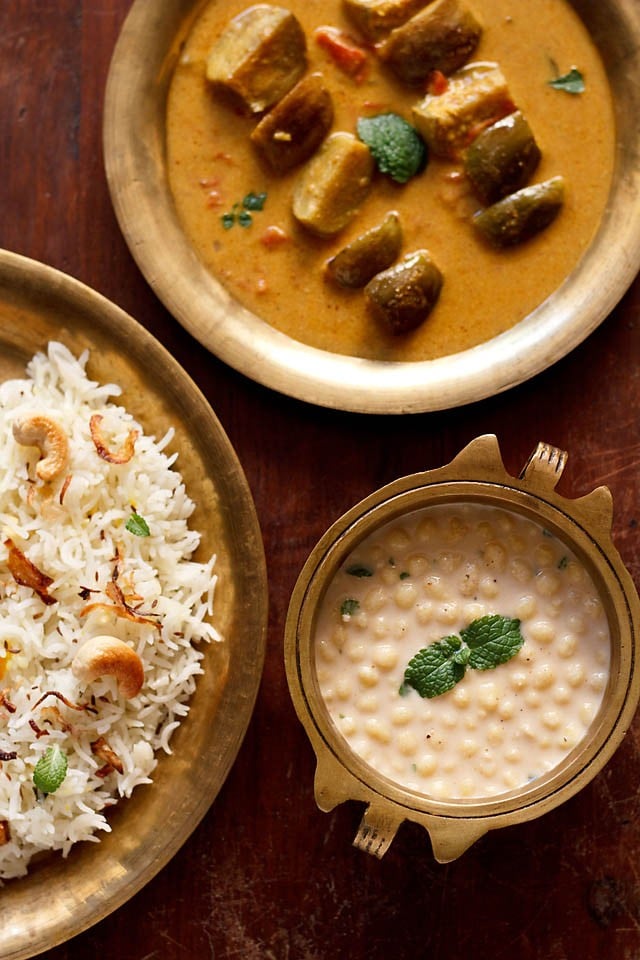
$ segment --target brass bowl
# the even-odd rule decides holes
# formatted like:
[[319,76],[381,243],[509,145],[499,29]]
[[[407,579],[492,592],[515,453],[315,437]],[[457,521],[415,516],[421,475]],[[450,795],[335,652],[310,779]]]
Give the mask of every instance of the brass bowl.
[[26,877],[5,882],[1,890],[3,913],[0,959],[22,960],[52,948],[95,923],[129,899],[168,862],[203,818],[224,782],[238,752],[250,720],[262,672],[266,637],[267,609],[266,569],[261,535],[250,490],[229,440],[204,396],[180,366],[142,326],[95,291],[50,267],[6,251],[0,251],[0,380],[25,376],[25,363],[51,340],[61,341],[75,354],[90,350],[87,370],[91,379],[123,386],[121,402],[152,436],[162,437],[170,424],[176,429],[170,448],[178,453],[177,467],[196,506],[190,525],[202,533],[199,559],[217,554],[216,568],[219,578],[215,599],[215,624],[225,641],[202,646],[204,675],[199,676],[188,714],[171,740],[172,756],[160,756],[151,785],[140,786],[108,815],[112,833],[101,835],[100,843],[78,843],[66,859],[53,852],[33,861]]
[[612,310],[640,268],[640,128],[635,118],[640,114],[640,8],[635,0],[570,0],[599,49],[611,87],[616,113],[616,162],[609,202],[599,229],[585,255],[565,283],[532,314],[509,331],[471,349],[441,359],[411,363],[374,361],[339,355],[309,347],[278,332],[236,302],[198,259],[177,219],[165,169],[165,108],[169,83],[184,40],[204,0],[135,0],[123,27],[111,63],[106,92],[104,116],[104,151],[107,177],[118,222],[132,254],[152,288],[178,321],[200,342],[228,364],[258,382],[290,396],[327,407],[367,413],[402,413],[447,409],[505,391],[544,370],[583,341]]
[[[373,493],[334,523],[313,550],[301,572],[292,595],[286,624],[285,652],[288,681],[295,708],[316,753],[315,798],[324,812],[349,799],[368,804],[355,840],[357,846],[379,857],[386,852],[400,824],[406,819],[422,824],[429,833],[437,861],[452,861],[489,830],[530,820],[559,805],[587,784],[612,756],[629,726],[640,696],[640,675],[638,671],[640,604],[636,590],[611,540],[612,502],[609,490],[602,486],[578,500],[567,500],[556,493],[554,488],[566,464],[566,453],[540,443],[516,479],[505,471],[496,438],[490,434],[473,440],[448,466],[402,478]],[[552,532],[572,550],[588,571],[603,602],[611,637],[611,669],[602,704],[581,742],[550,772],[521,788],[486,799],[440,801],[404,787],[381,775],[354,752],[333,723],[321,694],[314,663],[314,632],[321,601],[336,572],[357,544],[382,525],[420,508],[447,502],[472,502],[497,506],[526,516]]]

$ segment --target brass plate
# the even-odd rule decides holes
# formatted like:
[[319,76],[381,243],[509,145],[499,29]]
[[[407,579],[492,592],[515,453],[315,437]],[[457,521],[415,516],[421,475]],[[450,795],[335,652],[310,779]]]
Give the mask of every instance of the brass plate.
[[567,282],[531,315],[508,332],[472,349],[442,359],[412,363],[379,362],[342,356],[303,345],[273,329],[237,303],[202,265],[177,221],[165,172],[165,103],[172,72],[183,41],[204,0],[135,0],[122,30],[112,60],[105,98],[104,145],[107,176],[116,213],[129,248],[150,285],[179,322],[220,359],[258,382],[293,397],[331,408],[370,413],[423,412],[454,407],[500,393],[544,370],[572,350],[603,321],[632,282],[640,266],[640,128],[635,120],[640,111],[640,7],[635,0],[570,0],[589,29],[606,67],[616,106],[617,156],[610,202],[594,242]]
[[32,867],[27,878],[9,881],[1,888],[2,912],[1,960],[22,960],[47,950],[89,927],[129,899],[167,863],[199,823],[219,791],[238,752],[253,709],[264,658],[267,611],[266,573],[262,541],[250,490],[228,438],[201,392],[159,343],[135,321],[103,297],[69,277],[43,265],[0,250],[0,380],[24,375],[25,362],[53,338],[65,343],[76,355],[86,348],[91,351],[87,369],[93,380],[118,383],[124,390],[120,401],[141,422],[146,432],[160,437],[171,424],[177,432],[170,449],[179,451],[177,466],[197,507],[190,524],[202,532],[201,557],[217,553],[216,625],[226,639],[224,644],[203,644],[205,674],[199,677],[190,712],[171,741],[173,755],[161,757],[151,786],[140,786],[108,816],[113,829],[98,843],[79,844],[65,861],[59,854],[48,855]]

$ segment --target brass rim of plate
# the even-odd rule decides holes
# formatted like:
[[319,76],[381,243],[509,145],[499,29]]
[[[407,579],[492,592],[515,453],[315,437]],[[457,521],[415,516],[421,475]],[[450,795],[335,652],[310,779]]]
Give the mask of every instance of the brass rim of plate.
[[2,887],[3,919],[0,959],[24,960],[62,943],[106,916],[132,896],[168,862],[200,822],[219,791],[238,752],[253,709],[262,671],[266,641],[267,607],[266,569],[261,535],[248,484],[228,438],[207,401],[187,374],[153,336],[123,311],[90,288],[52,268],[7,251],[0,251],[0,381],[25,374],[25,363],[51,340],[60,340],[76,355],[89,348],[88,375],[103,383],[118,383],[124,390],[116,402],[123,404],[152,436],[162,437],[170,424],[176,432],[170,448],[179,453],[177,465],[197,506],[190,524],[202,532],[201,557],[217,549],[216,622],[227,642],[202,645],[205,673],[199,677],[189,713],[171,740],[173,755],[160,757],[151,786],[138,786],[130,797],[108,814],[113,832],[101,835],[101,842],[77,844],[66,859],[56,852],[35,861],[26,877],[8,881]]
[[[457,857],[488,830],[533,819],[559,805],[587,784],[613,755],[629,726],[640,696],[640,675],[637,669],[640,639],[640,604],[635,587],[611,540],[611,493],[603,486],[575,502],[559,496],[554,489],[566,462],[566,454],[546,444],[539,444],[517,479],[507,475],[502,463],[496,437],[490,435],[475,439],[446,467],[402,478],[376,491],[335,522],[310,554],[293,592],[286,625],[285,649],[288,681],[296,710],[315,750],[318,763],[315,786],[317,804],[325,811],[348,799],[365,801],[368,805],[355,844],[382,857],[404,818],[422,823],[429,832],[436,858],[444,863]],[[314,665],[313,642],[317,612],[324,593],[346,556],[376,528],[413,511],[436,503],[475,502],[501,507],[525,516],[553,531],[580,558],[595,582],[606,611],[611,637],[611,669],[603,703],[587,734],[569,756],[543,777],[522,788],[487,799],[440,801],[407,789],[380,775],[353,751],[332,722],[320,692]]]
[[635,120],[640,111],[640,9],[634,0],[570,0],[598,47],[608,75],[615,104],[617,152],[610,202],[593,242],[568,280],[528,318],[485,344],[442,359],[411,363],[369,361],[326,352],[294,342],[239,305],[203,266],[187,240],[177,219],[165,171],[165,105],[169,82],[184,39],[204,0],[136,0],[125,22],[111,64],[105,97],[104,148],[107,177],[117,218],[131,252],[154,291],[183,326],[221,360],[256,381],[282,393],[326,407],[366,413],[410,413],[451,408],[497,394],[538,374],[582,342],[608,316],[640,268],[640,129]]

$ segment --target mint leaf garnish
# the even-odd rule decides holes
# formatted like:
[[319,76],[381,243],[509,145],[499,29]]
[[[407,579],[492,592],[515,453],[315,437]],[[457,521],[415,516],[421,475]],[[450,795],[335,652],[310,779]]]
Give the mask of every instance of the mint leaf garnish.
[[131,533],[137,536],[145,537],[150,535],[150,529],[145,519],[134,510],[124,526]]
[[449,691],[463,678],[467,667],[480,670],[490,669],[508,661],[518,652],[524,643],[519,620],[498,615],[488,615],[473,621],[461,631],[460,636],[453,635],[445,637],[420,650],[409,662],[405,671],[403,682],[399,690],[400,696],[407,696],[411,689],[415,689],[422,698],[433,698]]
[[548,82],[548,85],[555,89],[561,90],[570,94],[576,95],[584,92],[585,88],[584,78],[580,71],[574,66],[569,72],[561,76],[556,77]]
[[410,661],[405,671],[403,686],[409,686],[416,690],[422,698],[432,698],[446,692],[454,687],[463,678],[469,656],[469,650],[463,646],[458,636],[447,636],[420,650]]
[[404,183],[424,168],[427,160],[427,148],[418,131],[399,115],[394,113],[386,113],[367,118],[360,118],[357,122],[357,132],[359,139],[368,146],[380,172],[387,174],[398,183]]
[[521,633],[519,620],[496,615],[489,615],[475,620],[466,628],[461,631],[461,637],[470,649],[469,666],[475,669],[484,670],[490,669],[508,661],[518,652],[524,643],[524,639]]
[[34,785],[41,791],[48,794],[55,792],[60,786],[66,777],[68,765],[67,756],[57,744],[46,749],[44,754],[38,761],[34,769],[33,778]]
[[348,616],[352,616],[360,607],[359,601],[353,598],[346,598],[342,603],[340,609],[341,616],[345,617]]
[[360,578],[366,577],[370,577],[373,575],[373,571],[370,567],[363,565],[358,564],[354,564],[347,568],[346,569],[346,573],[349,575]]

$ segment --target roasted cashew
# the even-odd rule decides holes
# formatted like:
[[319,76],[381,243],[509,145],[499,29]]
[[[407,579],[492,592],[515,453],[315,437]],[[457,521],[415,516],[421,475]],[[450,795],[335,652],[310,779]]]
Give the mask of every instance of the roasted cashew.
[[67,436],[61,426],[55,421],[47,416],[40,414],[33,414],[14,421],[12,425],[13,435],[17,442],[26,446],[36,446],[40,451],[41,457],[36,467],[36,475],[45,482],[50,482],[57,478],[65,469],[68,461],[69,452]]
[[144,668],[142,660],[135,650],[118,638],[108,635],[100,635],[85,641],[76,653],[71,666],[74,676],[82,682],[89,682],[105,675],[112,675],[116,677],[119,688],[124,697],[128,699],[135,697],[139,693],[144,681]]

